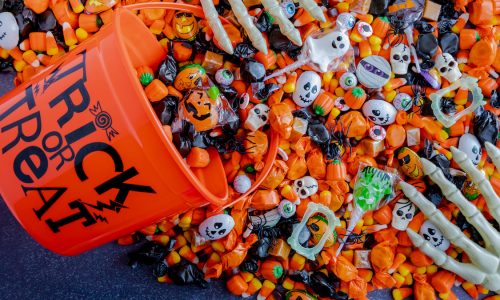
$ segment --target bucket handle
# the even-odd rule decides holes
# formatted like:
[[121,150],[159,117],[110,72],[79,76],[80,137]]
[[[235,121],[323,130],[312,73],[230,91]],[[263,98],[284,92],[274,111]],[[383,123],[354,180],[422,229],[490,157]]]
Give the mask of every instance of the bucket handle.
[[[191,12],[194,16],[205,19],[205,15],[201,6],[182,3],[166,2],[146,2],[142,3],[139,3],[122,6],[122,8],[135,11],[135,10],[148,9],[162,9],[184,11]],[[222,23],[229,23],[229,21],[223,17],[218,16]]]

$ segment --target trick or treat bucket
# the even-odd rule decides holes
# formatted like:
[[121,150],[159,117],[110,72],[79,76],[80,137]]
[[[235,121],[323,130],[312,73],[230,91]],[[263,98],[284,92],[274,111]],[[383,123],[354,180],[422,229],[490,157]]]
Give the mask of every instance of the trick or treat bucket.
[[[149,30],[134,13],[127,9],[118,8],[112,23],[38,75],[0,99],[0,194],[23,227],[41,244],[52,251],[65,255],[75,255],[144,227],[163,218],[194,208],[211,204],[215,207],[222,207],[228,203],[228,184],[220,157],[216,150],[210,148],[211,164],[203,169],[190,169],[163,130],[136,76],[135,68],[146,65],[155,69],[167,55]],[[262,181],[269,171],[276,153],[278,139],[274,137],[264,171],[258,180]],[[192,11],[202,16],[201,7],[169,4],[160,7]]]

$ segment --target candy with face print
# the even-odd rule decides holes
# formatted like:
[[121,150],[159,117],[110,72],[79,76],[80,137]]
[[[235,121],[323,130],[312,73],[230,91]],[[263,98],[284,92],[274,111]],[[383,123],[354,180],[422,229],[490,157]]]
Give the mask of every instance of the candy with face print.
[[427,220],[422,225],[419,232],[424,238],[427,241],[433,246],[438,249],[442,251],[446,251],[449,247],[450,245],[450,241],[444,237],[442,233],[431,221]]
[[362,110],[363,113],[369,120],[378,125],[382,125],[383,126],[392,124],[395,121],[397,112],[393,105],[383,100],[378,100],[370,100],[364,103]]
[[308,54],[310,63],[312,63],[319,72],[328,72],[328,66],[336,59],[343,57],[347,52],[350,46],[350,44],[348,36],[341,32],[337,31],[332,31],[315,37],[309,36],[306,40],[302,51]]
[[406,199],[401,199],[396,202],[393,211],[393,217],[391,222],[391,226],[396,229],[400,231],[406,230],[410,222],[413,218],[416,212],[416,208],[410,200]]
[[319,94],[321,87],[321,78],[316,72],[310,71],[306,71],[301,74],[296,83],[296,88],[293,94],[293,101],[301,107],[306,107],[310,106]]
[[398,153],[397,158],[400,166],[404,174],[413,179],[418,179],[424,177],[422,164],[418,155],[414,151],[406,147],[402,147]]
[[384,57],[373,55],[365,58],[360,61],[355,72],[359,82],[366,87],[371,88],[381,88],[389,81],[391,73],[391,66]]
[[188,40],[193,40],[196,36],[198,32],[198,24],[193,14],[186,12],[178,12],[174,15],[173,22],[173,27],[176,34],[178,38]]
[[19,28],[15,18],[13,14],[9,12],[0,13],[0,48],[3,48],[7,50],[10,50],[16,47],[19,41]]
[[199,64],[191,64],[183,67],[176,77],[174,82],[174,86],[177,90],[182,91],[187,91],[187,90],[201,87],[207,78],[205,69]]
[[478,140],[474,135],[467,133],[460,138],[458,148],[462,151],[466,153],[468,157],[472,162],[473,164],[477,166],[480,160],[482,155],[482,151],[481,146]]
[[203,221],[199,226],[199,232],[201,236],[207,240],[216,240],[224,237],[230,233],[233,228],[235,224],[234,219],[230,215],[224,214],[218,214],[220,215],[215,215],[208,218]]

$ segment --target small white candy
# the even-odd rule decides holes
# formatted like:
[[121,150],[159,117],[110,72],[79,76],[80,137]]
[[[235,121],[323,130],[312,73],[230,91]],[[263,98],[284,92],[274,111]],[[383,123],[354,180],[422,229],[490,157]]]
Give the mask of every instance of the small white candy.
[[250,189],[252,184],[250,178],[246,175],[242,174],[235,177],[233,184],[234,188],[237,192],[242,194],[246,192]]
[[230,233],[233,228],[235,224],[234,219],[230,215],[224,214],[218,214],[220,215],[215,215],[208,218],[202,222],[199,226],[199,232],[202,237],[207,240],[216,240],[224,237]]
[[289,218],[293,216],[295,214],[296,210],[296,205],[291,202],[290,201],[285,199],[281,201],[278,207],[279,214],[284,218]]
[[356,25],[357,27],[357,29],[361,36],[365,37],[363,38],[367,38],[369,37],[373,34],[373,30],[370,24],[369,24],[365,22],[361,21]]
[[13,14],[9,12],[0,13],[0,48],[3,48],[7,50],[10,50],[16,47],[19,41],[19,28],[16,20]]
[[337,17],[336,22],[336,24],[340,29],[345,30],[347,31],[352,29],[355,25],[355,21],[356,21],[355,17],[353,15],[349,13],[342,13]]
[[405,93],[400,93],[398,94],[397,94],[393,101],[393,104],[396,109],[400,111],[408,111],[412,106],[412,97],[409,95]]
[[450,246],[450,242],[447,238],[446,239],[442,233],[431,221],[427,220],[422,225],[419,232],[424,238],[427,241],[433,246],[438,249],[442,251],[446,251],[449,247]]
[[340,78],[339,82],[342,89],[349,89],[354,88],[357,84],[358,82],[356,77],[354,73],[349,72],[345,72]]

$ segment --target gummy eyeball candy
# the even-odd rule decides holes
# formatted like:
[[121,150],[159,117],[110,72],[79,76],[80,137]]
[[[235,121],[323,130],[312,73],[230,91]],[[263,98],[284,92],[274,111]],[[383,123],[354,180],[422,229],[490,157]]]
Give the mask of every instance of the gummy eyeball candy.
[[208,218],[203,221],[199,226],[199,232],[201,236],[207,240],[216,240],[224,237],[230,233],[233,228],[235,224],[234,219],[230,215],[224,214],[218,214],[220,215],[215,215]]
[[247,192],[251,187],[251,181],[250,179],[247,175],[243,174],[241,175],[236,176],[233,182],[234,189],[239,193],[243,194]]
[[234,76],[232,72],[230,70],[226,69],[220,69],[216,72],[215,77],[216,82],[222,85],[229,86],[234,80]]
[[362,108],[362,113],[374,123],[378,125],[389,125],[395,122],[397,112],[393,105],[383,100],[370,100],[365,102]]
[[412,97],[409,95],[405,93],[400,93],[398,94],[397,94],[393,101],[393,104],[396,109],[400,111],[408,111],[412,106]]
[[13,14],[9,12],[0,13],[0,48],[3,48],[7,50],[10,50],[16,47],[19,41],[19,27],[15,18]]
[[295,15],[296,9],[295,5],[293,1],[285,1],[281,3],[281,8],[283,9],[283,13],[284,11],[286,17],[289,18],[293,17]]
[[340,14],[339,14],[336,20],[336,24],[341,30],[345,30],[346,31],[351,30],[355,25],[356,18],[351,14],[349,13],[342,13]]
[[363,38],[367,38],[369,37],[373,34],[373,30],[370,24],[369,24],[365,22],[361,21],[356,25],[357,27],[357,29],[361,36],[365,37]]
[[342,89],[348,89],[353,88],[357,85],[358,81],[354,73],[349,72],[345,72],[340,78],[339,83]]
[[369,131],[369,135],[373,140],[378,141],[384,140],[386,137],[386,133],[385,129],[382,126],[376,125],[372,127],[371,127]]
[[334,103],[335,107],[341,111],[347,111],[351,108],[345,103],[345,101],[343,97],[337,97]]
[[319,94],[321,87],[321,78],[316,72],[310,71],[306,71],[301,74],[296,83],[296,88],[293,94],[293,101],[301,107],[306,107],[310,106]]
[[291,202],[288,200],[285,199],[281,201],[278,207],[278,210],[281,217],[285,218],[289,218],[293,216],[295,214],[296,210],[296,205]]

